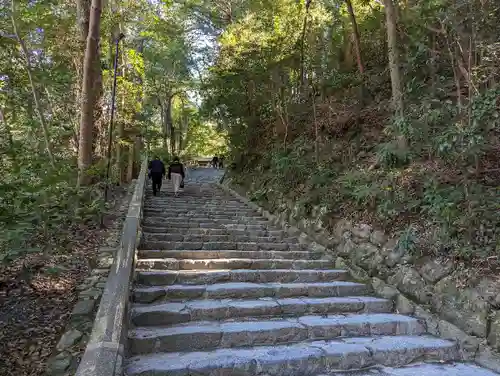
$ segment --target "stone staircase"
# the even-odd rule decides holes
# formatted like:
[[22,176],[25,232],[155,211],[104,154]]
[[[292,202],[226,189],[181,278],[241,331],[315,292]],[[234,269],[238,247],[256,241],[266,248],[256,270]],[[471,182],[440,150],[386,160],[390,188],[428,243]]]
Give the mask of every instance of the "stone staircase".
[[415,318],[394,314],[391,301],[373,296],[369,286],[350,281],[347,271],[335,269],[331,261],[271,224],[264,218],[202,177],[187,183],[185,192],[176,199],[166,186],[160,196],[153,197],[148,190],[144,211],[143,237],[137,259],[127,363],[124,371],[128,376],[193,375],[252,375],[315,376],[331,374],[339,375],[434,376],[491,376],[496,374],[472,365],[452,363],[460,357],[455,343],[426,335],[425,325]]

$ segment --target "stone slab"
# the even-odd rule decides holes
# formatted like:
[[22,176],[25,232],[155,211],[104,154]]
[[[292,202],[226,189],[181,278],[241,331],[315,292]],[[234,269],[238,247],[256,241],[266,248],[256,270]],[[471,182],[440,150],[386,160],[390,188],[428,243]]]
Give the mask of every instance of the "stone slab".
[[[216,369],[218,374],[249,375],[261,375],[266,374],[278,376],[296,376],[311,375],[340,370],[356,369],[377,365],[377,354],[379,346],[384,349],[385,337],[378,337],[371,340],[369,349],[365,343],[358,343],[354,337],[350,342],[340,341],[321,341],[278,346],[262,346],[249,348],[221,349],[205,352],[161,353],[139,356],[130,358],[126,366],[126,376],[145,375],[213,375]],[[418,353],[421,359],[440,357],[442,361],[451,361],[455,355],[453,343],[430,337],[406,337],[391,337],[391,341],[400,345],[394,345],[386,354],[385,363],[396,362],[401,363],[409,359],[400,349],[407,348],[418,349]]]

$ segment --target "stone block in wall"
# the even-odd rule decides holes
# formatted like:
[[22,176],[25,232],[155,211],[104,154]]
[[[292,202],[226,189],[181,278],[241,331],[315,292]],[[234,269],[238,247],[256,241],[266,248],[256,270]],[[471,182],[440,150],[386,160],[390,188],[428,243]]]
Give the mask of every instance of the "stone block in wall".
[[407,315],[413,315],[415,311],[416,306],[414,302],[407,298],[402,294],[400,294],[396,296],[395,303],[395,307],[396,311],[400,314]]
[[400,294],[398,290],[392,286],[389,285],[382,280],[378,278],[374,277],[371,281],[371,284],[373,288],[375,293],[379,296],[388,299],[395,300],[398,295]]
[[474,337],[469,335],[456,326],[444,320],[438,320],[438,327],[439,333],[442,338],[455,341],[459,344],[462,358],[466,361],[473,361],[476,355],[480,345],[483,340],[477,337]]
[[494,348],[495,350],[500,351],[500,311],[495,311],[491,314],[490,323],[491,321],[488,337],[488,344]]
[[377,230],[375,230],[371,233],[370,238],[370,242],[378,246],[382,246],[386,243],[387,239],[387,237],[385,233],[381,231]]
[[475,358],[475,360],[479,365],[490,369],[500,374],[500,354],[492,351],[492,349],[483,344],[479,346],[479,350]]
[[372,228],[370,225],[364,224],[358,224],[351,227],[351,232],[355,238],[357,238],[361,240],[362,241],[369,239],[372,232]]
[[372,260],[380,253],[378,247],[368,242],[364,242],[356,245],[351,253],[351,260],[357,265],[361,267],[366,270],[370,270],[372,266]]
[[430,302],[432,295],[432,290],[425,282],[418,272],[413,268],[409,266],[398,266],[394,275],[390,276],[387,282],[397,287],[400,291],[409,296],[415,298],[419,302],[426,303]]
[[436,317],[436,316],[421,306],[417,305],[416,304],[414,315],[418,318],[424,320],[426,324],[427,332],[432,335],[439,336],[439,321]]
[[350,232],[352,229],[352,223],[349,221],[342,219],[335,223],[333,230],[333,235],[338,239],[342,239],[345,232]]
[[490,311],[490,305],[475,289],[459,287],[463,281],[462,276],[458,275],[453,275],[443,279],[435,285],[432,303],[434,310],[439,313],[442,318],[456,325],[469,334],[483,338],[487,337],[488,319]]
[[452,260],[441,260],[432,258],[427,256],[417,261],[418,269],[423,278],[428,282],[432,284],[436,283],[443,278],[449,275],[453,272],[454,268],[454,264]]

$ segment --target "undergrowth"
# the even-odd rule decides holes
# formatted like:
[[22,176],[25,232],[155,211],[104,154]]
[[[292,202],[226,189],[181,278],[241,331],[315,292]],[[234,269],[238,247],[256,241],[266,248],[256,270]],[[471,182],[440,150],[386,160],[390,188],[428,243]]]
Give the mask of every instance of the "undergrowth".
[[[319,144],[319,160],[315,161],[314,150],[315,139],[303,131],[285,147],[280,143],[261,151],[259,159],[238,167],[234,174],[235,182],[249,188],[253,199],[276,209],[280,200],[294,201],[300,208],[300,215],[310,216],[314,207],[324,207],[326,223],[333,223],[342,217],[373,224],[393,233],[410,234],[419,238],[420,248],[414,252],[449,256],[468,261],[480,258],[496,257],[500,255],[499,233],[500,225],[500,173],[496,159],[500,150],[500,122],[497,101],[499,90],[490,90],[474,98],[470,113],[465,116],[457,112],[457,106],[450,102],[436,104],[432,98],[424,99],[410,106],[404,120],[392,120],[380,127],[364,123],[354,138],[345,136],[349,132],[333,137],[321,133]],[[380,111],[372,107],[371,111]]]

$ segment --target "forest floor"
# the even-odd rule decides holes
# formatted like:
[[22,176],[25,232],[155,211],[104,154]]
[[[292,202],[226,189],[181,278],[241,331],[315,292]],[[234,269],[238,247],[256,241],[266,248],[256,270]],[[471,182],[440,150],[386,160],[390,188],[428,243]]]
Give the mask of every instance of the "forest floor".
[[127,187],[123,186],[112,191],[113,205],[103,217],[103,227],[96,223],[77,225],[70,229],[64,229],[64,236],[69,237],[63,250],[53,251],[48,257],[41,254],[32,254],[7,265],[0,265],[0,375],[32,376],[45,374],[46,364],[69,318],[78,296],[76,288],[89,274],[98,249],[105,237],[107,229],[112,223],[120,218],[119,206],[127,196]]

